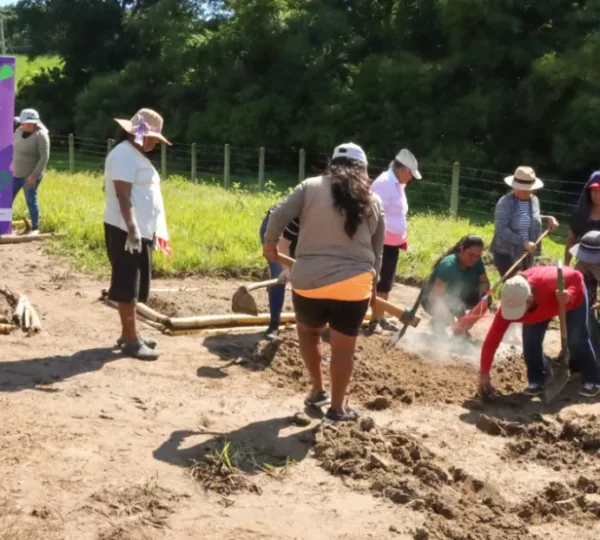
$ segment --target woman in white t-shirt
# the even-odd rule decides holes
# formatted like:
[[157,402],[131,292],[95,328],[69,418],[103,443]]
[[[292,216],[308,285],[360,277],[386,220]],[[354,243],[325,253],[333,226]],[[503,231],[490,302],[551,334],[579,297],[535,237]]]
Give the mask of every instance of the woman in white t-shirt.
[[[388,170],[382,173],[372,184],[371,189],[381,199],[384,209],[386,225],[386,231],[383,250],[382,265],[379,280],[377,284],[377,296],[387,300],[395,279],[400,250],[406,251],[408,245],[407,232],[407,225],[408,203],[405,191],[407,185],[414,179],[420,180],[422,178],[418,168],[418,163],[414,155],[407,149],[402,149],[396,156],[390,165]],[[369,325],[369,333],[381,334],[383,330],[396,330],[384,319],[384,313],[381,309],[374,307],[371,321]]]
[[136,324],[136,302],[147,302],[150,290],[152,251],[157,248],[170,253],[164,208],[160,186],[159,174],[145,154],[153,150],[159,142],[171,144],[162,134],[163,118],[151,109],[141,109],[131,120],[115,119],[122,129],[117,144],[106,158],[104,175],[105,207],[104,217],[105,237],[108,256],[112,269],[111,281],[108,298],[117,303],[123,331],[117,343],[125,355],[144,360],[154,360],[158,358],[155,341],[141,338]]

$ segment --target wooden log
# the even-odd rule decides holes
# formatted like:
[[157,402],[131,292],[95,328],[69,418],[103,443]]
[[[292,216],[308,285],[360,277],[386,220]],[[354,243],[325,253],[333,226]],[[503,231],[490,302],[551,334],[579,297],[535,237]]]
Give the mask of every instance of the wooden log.
[[[220,327],[253,326],[269,324],[270,314],[261,314],[257,316],[238,314],[227,314],[225,315],[214,315],[198,316],[178,318],[169,318],[166,323],[167,327],[172,330],[200,329],[214,327]],[[290,312],[281,314],[281,323],[290,323],[295,322],[295,314]]]
[[141,315],[147,319],[160,324],[166,324],[169,318],[169,317],[158,312],[154,310],[146,305],[142,303],[136,303],[136,311]]
[[[265,331],[267,329],[267,325],[260,325],[256,326],[244,326],[232,327],[210,328],[197,328],[177,330],[171,330],[167,329],[166,334],[173,337],[189,335],[198,335],[203,337],[225,335],[236,335],[248,333],[256,333]],[[364,327],[368,325],[371,318],[370,311],[363,321],[362,326]],[[296,329],[296,323],[286,323],[286,327],[290,329]]]
[[[165,324],[172,331],[201,329],[208,328],[231,328],[249,326],[258,326],[267,325],[270,320],[270,315],[266,313],[255,316],[240,314],[210,315],[179,318],[169,318]],[[295,323],[295,314],[292,312],[284,312],[281,316],[281,323]],[[364,322],[367,322],[372,318],[370,309],[365,316]]]
[[0,236],[0,245],[11,244],[25,243],[45,240],[62,235],[55,233],[43,233],[45,234],[31,235],[6,235]]
[[18,328],[17,327],[17,326],[10,324],[0,324],[0,334],[3,335],[8,335]]
[[[156,322],[148,319],[143,316],[138,312],[136,312],[137,319],[142,323],[148,326],[158,330],[164,333],[166,333],[167,328],[165,324]],[[116,309],[118,308],[118,304],[112,301],[107,298],[103,298],[102,301],[108,306]]]
[[[146,305],[142,303],[136,303],[136,312],[147,320],[152,321],[161,325],[166,325],[168,317],[154,310]],[[118,307],[117,303],[113,302],[108,299],[108,289],[101,289],[101,300],[105,301],[109,305],[116,308]]]

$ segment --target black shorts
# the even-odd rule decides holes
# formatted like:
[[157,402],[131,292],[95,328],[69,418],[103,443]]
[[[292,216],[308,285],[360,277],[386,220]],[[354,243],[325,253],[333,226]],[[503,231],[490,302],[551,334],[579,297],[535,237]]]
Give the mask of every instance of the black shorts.
[[393,246],[383,245],[382,264],[378,283],[377,284],[377,292],[385,293],[389,293],[392,289],[395,279],[400,248],[399,246]]
[[137,302],[146,303],[149,297],[150,290],[152,259],[152,241],[143,239],[141,252],[130,253],[124,249],[127,237],[127,233],[119,228],[105,223],[105,241],[109,260],[112,268],[111,281],[108,297],[112,301],[120,303],[130,303]]
[[328,324],[331,329],[345,335],[354,337],[358,335],[363,321],[369,306],[370,298],[359,301],[346,301],[327,299],[315,299],[304,297],[293,291],[292,297],[295,314],[298,322],[310,328],[321,328]]

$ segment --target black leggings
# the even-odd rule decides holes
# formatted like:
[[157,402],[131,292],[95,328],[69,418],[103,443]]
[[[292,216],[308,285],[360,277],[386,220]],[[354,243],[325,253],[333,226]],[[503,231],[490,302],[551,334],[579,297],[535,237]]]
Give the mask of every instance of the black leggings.
[[400,248],[399,246],[395,246],[383,245],[382,264],[378,283],[377,284],[377,292],[384,293],[389,293],[392,289],[395,278]]

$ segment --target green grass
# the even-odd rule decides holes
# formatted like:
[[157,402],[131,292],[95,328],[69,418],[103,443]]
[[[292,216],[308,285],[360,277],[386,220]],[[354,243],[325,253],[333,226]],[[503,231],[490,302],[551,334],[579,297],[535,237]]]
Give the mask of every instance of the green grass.
[[[282,196],[276,192],[250,193],[235,189],[228,191],[213,185],[193,184],[184,179],[172,178],[162,184],[173,251],[172,259],[162,255],[156,256],[155,267],[159,275],[181,275],[192,274],[216,276],[257,277],[264,275],[266,265],[262,257],[258,236],[259,227],[267,209]],[[48,245],[54,253],[68,257],[76,270],[104,274],[108,271],[102,225],[104,201],[101,175],[88,173],[68,174],[51,170],[44,179],[39,193],[42,212],[42,226],[45,230],[61,232],[63,236]],[[428,276],[433,261],[465,234],[472,233],[481,235],[488,246],[494,233],[492,224],[481,225],[464,218],[455,220],[444,214],[411,212],[409,223],[409,251],[401,254],[398,271],[401,279],[408,282],[418,282]],[[563,244],[550,239],[544,242],[544,256],[553,259],[562,257]],[[20,195],[15,205],[15,220],[25,215],[24,200]],[[498,277],[486,253],[485,258],[492,281]]]
[[18,89],[19,82],[39,72],[43,69],[50,69],[61,65],[62,61],[58,56],[42,56],[31,60],[25,55],[15,55],[16,59],[16,84]]

